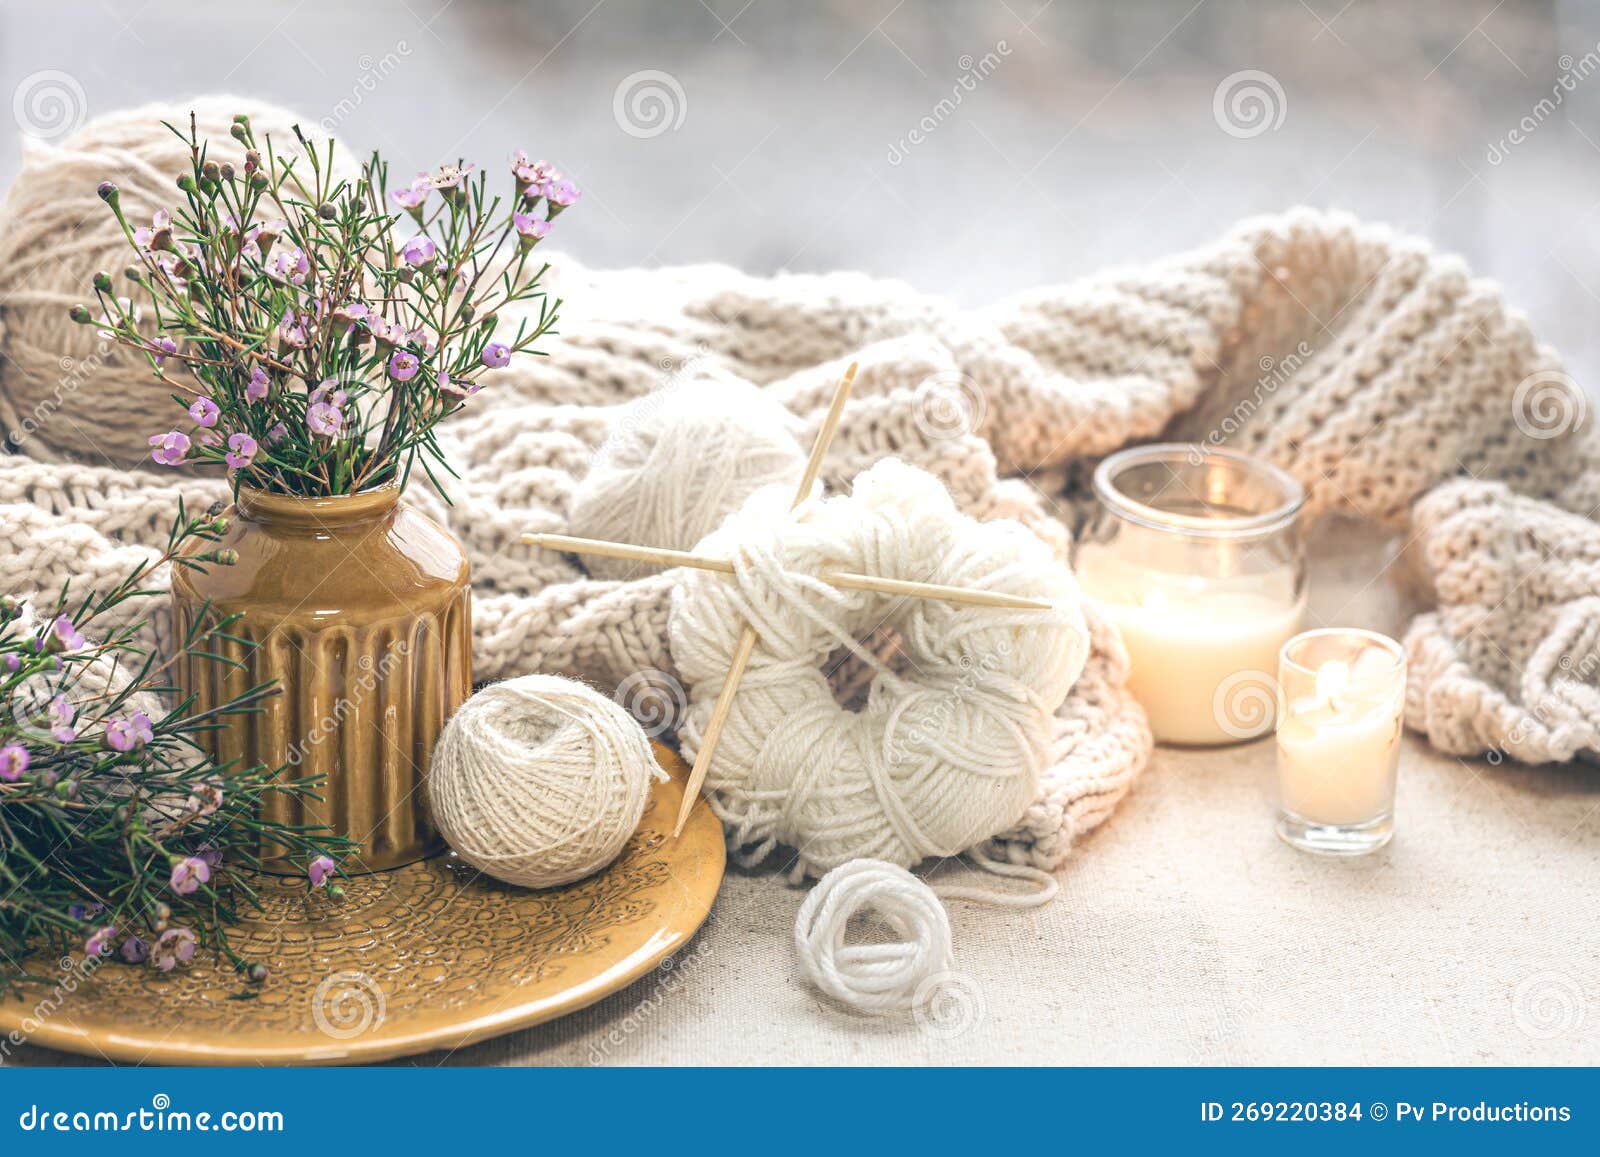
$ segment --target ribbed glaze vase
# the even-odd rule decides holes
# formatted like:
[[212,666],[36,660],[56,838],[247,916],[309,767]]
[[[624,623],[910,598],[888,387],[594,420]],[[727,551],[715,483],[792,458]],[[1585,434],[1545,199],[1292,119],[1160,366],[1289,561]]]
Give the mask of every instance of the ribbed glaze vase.
[[262,701],[260,713],[233,716],[212,736],[216,758],[285,768],[285,777],[322,776],[321,801],[274,796],[264,804],[270,818],[289,824],[324,824],[361,845],[342,865],[349,871],[376,871],[416,861],[441,846],[426,811],[422,784],[435,742],[452,711],[471,693],[470,564],[451,533],[401,500],[398,487],[349,496],[304,498],[241,489],[218,548],[232,548],[238,556],[234,565],[174,570],[173,592],[177,630],[187,631],[198,615],[241,617],[226,630],[245,643],[220,643],[212,650],[243,663],[238,671],[202,658],[188,661],[179,681],[203,710],[267,681],[277,681],[279,691]]

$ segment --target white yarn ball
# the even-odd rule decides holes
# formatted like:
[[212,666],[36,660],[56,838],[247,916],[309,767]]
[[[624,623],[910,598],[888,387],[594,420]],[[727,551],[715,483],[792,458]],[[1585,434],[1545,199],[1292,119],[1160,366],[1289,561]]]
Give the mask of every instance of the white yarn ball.
[[[625,406],[589,472],[574,489],[568,530],[577,536],[689,551],[760,487],[783,482],[792,490],[804,471],[805,456],[791,431],[794,419],[782,406],[751,385],[731,378],[676,384]],[[647,564],[592,556],[583,562],[594,578],[623,580],[639,576]]]
[[443,837],[464,861],[507,883],[538,888],[559,886],[588,876],[611,864],[640,823],[652,779],[665,779],[643,730],[619,705],[587,685],[552,675],[528,675],[493,684],[471,696],[452,716],[435,749],[426,785],[432,817]]
[[[929,886],[901,867],[878,860],[857,859],[833,869],[816,884],[800,909],[795,930],[795,947],[804,972],[820,990],[855,1011],[877,1013],[911,1009],[921,1004],[953,964],[952,937],[946,909]],[[893,931],[895,939],[886,943],[846,944],[847,927],[853,916],[875,913]]]
[[[0,384],[0,428],[8,439],[6,448],[44,461],[76,460],[129,466],[147,462],[147,436],[182,413],[170,398],[171,388],[152,375],[147,359],[100,337],[97,328],[72,323],[67,312],[76,302],[94,308],[93,277],[98,270],[110,274],[119,295],[140,299],[121,274],[135,258],[110,208],[96,194],[100,181],[116,183],[124,213],[133,225],[147,224],[156,210],[176,208],[182,196],[174,181],[190,165],[187,145],[162,124],[164,120],[186,131],[191,109],[211,159],[231,161],[242,170],[244,146],[228,135],[235,114],[249,115],[258,141],[269,134],[280,157],[299,154],[291,126],[299,123],[310,141],[326,140],[316,121],[253,99],[213,96],[182,102],[150,104],[97,117],[57,144],[22,137],[22,167],[0,207]],[[336,171],[348,173],[354,158],[340,148],[335,153]]]
[[[793,875],[822,873],[858,857],[874,858],[909,867],[927,858],[958,855],[1014,825],[1036,798],[1042,772],[1052,757],[1055,714],[1080,674],[1089,648],[1076,582],[1040,539],[1015,522],[978,522],[960,513],[937,478],[890,458],[856,477],[851,494],[810,502],[792,518],[778,489],[759,492],[701,548],[735,561],[735,576],[684,570],[674,590],[668,626],[672,656],[689,690],[690,709],[678,735],[687,755],[697,751],[745,623],[755,625],[759,636],[704,783],[712,808],[725,823],[729,846],[753,864],[781,844],[796,850]],[[811,577],[831,570],[997,591],[1049,602],[1048,611],[998,609],[839,590]],[[875,672],[858,711],[842,707],[824,669],[844,647]],[[875,655],[861,641],[888,631],[894,653]]]

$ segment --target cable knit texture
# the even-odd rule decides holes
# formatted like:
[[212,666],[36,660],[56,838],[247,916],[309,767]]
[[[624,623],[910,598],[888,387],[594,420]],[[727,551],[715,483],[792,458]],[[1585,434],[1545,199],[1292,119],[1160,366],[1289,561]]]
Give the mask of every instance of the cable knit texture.
[[[1594,745],[1591,665],[1545,658],[1586,635],[1600,475],[1581,396],[1561,393],[1562,367],[1494,288],[1417,242],[1343,217],[1304,211],[1246,222],[1214,244],[1163,262],[1036,290],[972,311],[863,274],[754,278],[720,266],[595,273],[557,257],[554,283],[569,303],[550,359],[526,359],[499,373],[440,439],[463,473],[449,508],[424,490],[412,495],[463,539],[474,565],[477,677],[491,680],[538,671],[574,674],[609,690],[641,670],[676,676],[667,630],[671,573],[618,582],[591,580],[572,559],[519,545],[522,531],[567,531],[573,491],[626,404],[693,363],[755,383],[794,413],[802,445],[813,435],[844,364],[859,359],[857,386],[823,474],[836,492],[883,455],[894,455],[939,477],[968,516],[1020,520],[1063,557],[1093,459],[1127,443],[1162,435],[1223,441],[1281,464],[1307,486],[1311,516],[1340,511],[1405,531],[1413,502],[1450,479],[1471,476],[1424,502],[1412,535],[1436,609],[1418,619],[1408,638],[1413,660],[1410,721],[1448,751],[1504,749],[1526,760],[1562,759]],[[164,535],[181,493],[200,506],[225,492],[221,480],[111,469],[85,444],[77,462],[46,463],[18,454],[0,461],[5,588],[42,591],[120,577]],[[1038,795],[1016,826],[981,849],[998,860],[1051,868],[1120,802],[1151,749],[1147,725],[1123,687],[1127,655],[1105,622],[1090,611],[1091,656],[1056,720]],[[1532,727],[1533,691],[1586,723]],[[165,413],[159,384],[129,379],[149,415]],[[94,397],[71,396],[66,408],[93,412]],[[76,435],[61,426],[57,449]]]

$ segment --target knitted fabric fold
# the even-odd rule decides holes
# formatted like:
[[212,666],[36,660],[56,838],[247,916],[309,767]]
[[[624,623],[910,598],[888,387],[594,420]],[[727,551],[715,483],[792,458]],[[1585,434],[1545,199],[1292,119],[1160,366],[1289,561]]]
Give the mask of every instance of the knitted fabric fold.
[[[864,274],[754,278],[721,266],[594,272],[557,257],[555,286],[568,302],[552,355],[501,370],[440,438],[462,475],[446,503],[420,488],[412,496],[463,539],[474,567],[477,678],[488,680],[545,670],[579,676],[609,692],[640,671],[673,679],[665,622],[672,576],[642,569],[632,581],[595,582],[572,559],[521,545],[524,531],[564,531],[573,492],[624,403],[687,373],[735,376],[763,387],[814,431],[845,363],[860,361],[856,387],[823,475],[837,489],[875,460],[893,454],[938,476],[968,515],[1019,519],[1065,556],[1094,460],[1127,443],[1164,436],[1234,446],[1284,466],[1308,488],[1308,515],[1354,514],[1415,540],[1436,608],[1413,625],[1410,723],[1443,749],[1463,754],[1499,749],[1524,760],[1562,759],[1595,746],[1595,665],[1560,658],[1591,639],[1597,574],[1591,567],[1600,471],[1582,395],[1495,288],[1414,240],[1337,215],[1299,211],[1243,223],[1217,242],[1183,256],[1024,293],[973,311]],[[180,494],[200,509],[227,490],[220,479],[115,470],[88,444],[74,463],[0,457],[0,546],[5,590],[51,592],[67,577],[84,586],[118,577],[163,538]],[[1152,748],[1142,713],[1123,688],[1127,658],[1114,633],[1096,615],[1090,664],[1058,716],[1053,759],[1034,805],[983,851],[1013,862],[1053,867],[1122,800]],[[168,404],[158,383],[130,382],[158,416]],[[1560,715],[1557,724],[1528,727],[1536,699]],[[1442,482],[1471,477],[1473,501]]]

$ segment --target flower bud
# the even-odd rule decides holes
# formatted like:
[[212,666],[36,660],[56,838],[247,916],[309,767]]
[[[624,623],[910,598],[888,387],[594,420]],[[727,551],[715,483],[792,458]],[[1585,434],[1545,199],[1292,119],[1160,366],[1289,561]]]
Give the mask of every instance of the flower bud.
[[248,970],[247,974],[250,981],[258,984],[263,982],[269,977],[269,971],[266,965],[259,963],[254,963]]
[[318,206],[317,211],[319,217],[324,220],[331,220],[335,219],[337,212],[334,206],[330,203],[324,202]]
[[469,303],[463,305],[460,311],[461,320],[465,323],[471,323],[475,316],[475,308]]
[[109,181],[102,181],[97,188],[97,193],[101,199],[114,206],[119,202],[119,189],[115,184]]
[[255,171],[252,176],[250,184],[252,188],[258,191],[263,191],[268,187],[269,182],[265,174],[259,171]]
[[230,127],[230,134],[236,141],[245,142],[247,138],[247,134],[243,125],[236,123]]
[[95,289],[100,292],[109,294],[112,290],[112,285],[110,275],[103,271],[98,271],[93,276],[92,283]]
[[217,517],[210,525],[210,532],[218,534],[225,533],[230,524],[230,520],[225,517]]
[[208,180],[215,181],[220,177],[221,173],[220,166],[214,161],[208,160],[203,163],[201,171],[203,176]]
[[180,175],[176,181],[176,185],[180,190],[190,194],[196,194],[198,191],[198,187],[192,175],[188,173]]
[[235,171],[234,167],[231,163],[225,162],[220,166],[220,176],[225,180],[232,182],[235,178]]
[[22,602],[9,595],[0,596],[0,623],[10,622],[20,616],[22,608]]
[[92,320],[92,315],[86,306],[81,304],[76,304],[69,310],[69,315],[72,321],[81,324],[89,324]]

